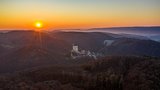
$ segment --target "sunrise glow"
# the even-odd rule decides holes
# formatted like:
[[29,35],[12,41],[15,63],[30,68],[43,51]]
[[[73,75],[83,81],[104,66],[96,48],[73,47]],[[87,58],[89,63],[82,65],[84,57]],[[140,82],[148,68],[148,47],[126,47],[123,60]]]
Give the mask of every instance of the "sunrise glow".
[[[160,0],[67,0],[16,0],[0,0],[0,29],[32,29],[39,28],[48,29],[69,28],[83,28],[102,27],[109,27],[136,26],[160,26],[160,4]],[[35,27],[33,27],[32,23],[37,20],[42,20],[44,24],[45,22],[45,26],[44,28],[42,23],[37,23]]]
[[36,28],[42,28],[43,26],[42,22],[36,22],[35,25]]

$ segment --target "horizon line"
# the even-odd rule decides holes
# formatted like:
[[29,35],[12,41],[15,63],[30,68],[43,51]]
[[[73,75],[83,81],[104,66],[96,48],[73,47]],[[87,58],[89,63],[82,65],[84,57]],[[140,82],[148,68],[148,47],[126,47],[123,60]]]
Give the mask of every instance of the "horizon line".
[[[160,26],[155,25],[157,26],[152,25],[150,26],[120,26],[106,27],[98,27],[84,28],[64,28],[50,29],[41,29],[44,30],[50,30],[48,31],[53,30],[84,30],[97,29],[106,29],[119,28],[143,28],[147,27],[145,28],[149,27],[147,28],[155,27],[153,28],[158,27],[160,27]],[[25,30],[26,31],[31,30],[31,31],[36,29],[17,29],[19,28],[15,29],[4,29],[6,28],[2,29],[4,28],[0,29],[0,31],[3,30],[1,31],[9,30],[7,31],[14,30]]]

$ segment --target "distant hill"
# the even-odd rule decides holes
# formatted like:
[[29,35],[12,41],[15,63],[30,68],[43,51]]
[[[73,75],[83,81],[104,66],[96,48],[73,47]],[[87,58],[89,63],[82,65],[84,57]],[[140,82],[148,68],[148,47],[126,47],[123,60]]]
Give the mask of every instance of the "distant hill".
[[137,35],[131,34],[118,34],[122,36],[119,37],[123,37],[136,39],[144,40],[148,40],[151,39],[146,36]]
[[160,34],[160,27],[159,26],[155,27],[157,26],[153,27],[120,27],[106,28],[93,28],[88,30],[95,31],[107,32],[116,33],[123,33],[130,34],[145,35],[152,35],[156,34],[156,35]]
[[52,35],[53,37],[62,39],[67,42],[71,44],[72,46],[72,44],[76,44],[80,47],[79,48],[92,51],[96,51],[100,49],[102,46],[103,48],[103,41],[107,39],[115,39],[114,37],[108,34],[99,32],[60,32],[54,33],[53,31]]
[[160,43],[158,42],[157,42],[150,40],[142,40],[127,38],[122,38],[124,39],[119,39],[117,40],[111,45],[107,47],[106,46],[104,50],[105,54],[109,55],[113,55],[117,56],[115,55],[130,56],[130,55],[133,56],[131,55],[138,56],[155,56],[160,57]]
[[46,49],[50,50],[54,50],[52,49],[59,51],[64,50],[62,51],[63,53],[66,48],[64,48],[64,46],[69,47],[70,47],[72,46],[68,46],[68,44],[64,41],[60,39],[57,39],[53,37],[46,33],[39,33],[32,31],[11,31],[11,32],[0,34],[0,46],[4,48],[12,50],[16,50],[25,46],[35,45],[40,46],[41,46]]
[[160,42],[160,35],[155,35],[147,37],[149,38],[156,41]]
[[[11,72],[19,70],[22,70],[30,68],[39,67],[49,65],[69,65],[75,63],[80,63],[82,62],[80,61],[75,62],[71,61],[72,62],[66,61],[71,59],[69,55],[70,55],[70,51],[72,50],[72,46],[73,44],[77,44],[78,45],[80,50],[88,50],[92,52],[99,53],[103,54],[103,56],[107,55],[112,56],[149,56],[160,57],[160,43],[155,41],[150,40],[146,40],[145,37],[134,35],[130,37],[130,35],[122,35],[109,33],[97,32],[57,32],[42,32],[40,33],[32,31],[11,31],[11,32],[0,34],[0,72]],[[85,59],[81,61],[85,63]],[[86,60],[87,63],[89,61],[87,60]]]
[[59,39],[54,38],[45,33],[41,33],[40,37],[39,34],[37,32],[31,31],[14,31],[10,32],[3,34],[0,35],[0,63],[0,72],[7,72],[21,70],[30,68],[35,67],[48,65],[53,64],[57,64],[58,62],[58,61],[63,63],[64,62],[60,60],[65,60],[65,54],[69,52],[71,47],[71,45],[64,41]]
[[[123,34],[114,34],[98,32],[60,32],[58,33],[53,33],[53,36],[57,37],[62,39],[62,37],[64,41],[66,41],[71,44],[77,44],[83,49],[88,50],[105,53],[105,55],[120,55],[124,56],[128,55],[142,56],[160,56],[160,43],[155,41],[153,41],[149,39],[146,37],[141,36],[137,35]],[[103,42],[106,40],[113,40],[114,42],[109,46],[104,46]]]

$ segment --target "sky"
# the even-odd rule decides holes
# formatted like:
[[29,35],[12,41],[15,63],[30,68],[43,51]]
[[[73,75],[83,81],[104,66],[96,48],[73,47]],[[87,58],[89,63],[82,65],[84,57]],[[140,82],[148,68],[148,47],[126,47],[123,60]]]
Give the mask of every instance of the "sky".
[[37,20],[43,23],[44,29],[53,29],[72,28],[85,28],[106,27],[120,27],[141,26],[160,26],[160,0],[0,0],[0,29],[35,29],[34,24]]

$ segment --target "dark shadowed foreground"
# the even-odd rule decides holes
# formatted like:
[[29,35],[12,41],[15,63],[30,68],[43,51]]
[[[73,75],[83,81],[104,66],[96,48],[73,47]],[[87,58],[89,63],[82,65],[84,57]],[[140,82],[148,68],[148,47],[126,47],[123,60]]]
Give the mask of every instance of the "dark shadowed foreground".
[[107,57],[100,59],[97,61],[91,61],[86,64],[79,64],[76,66],[52,66],[44,68],[39,69],[35,69],[21,72],[18,72],[13,75],[9,75],[1,76],[0,81],[0,86],[1,90],[159,90],[160,88],[160,60],[156,58],[144,57]]

